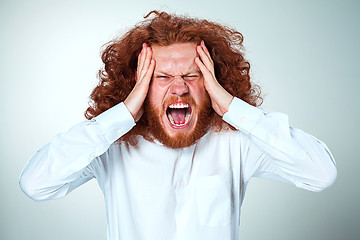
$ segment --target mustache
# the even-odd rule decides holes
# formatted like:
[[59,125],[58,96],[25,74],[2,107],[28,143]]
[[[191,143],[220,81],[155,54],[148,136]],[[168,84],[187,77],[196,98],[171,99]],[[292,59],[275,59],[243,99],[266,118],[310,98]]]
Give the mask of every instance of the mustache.
[[[142,123],[143,127],[143,131],[141,134],[146,140],[153,141],[156,139],[166,146],[175,149],[177,149],[191,146],[205,134],[212,125],[212,119],[215,113],[212,109],[210,99],[209,97],[204,99],[196,104],[194,99],[191,96],[188,95],[184,96],[170,96],[164,100],[162,104],[158,105],[150,104],[149,101],[145,101],[146,106],[144,109],[144,114],[135,127]],[[196,108],[195,115],[197,116],[195,126],[191,132],[185,131],[178,133],[174,136],[169,136],[165,129],[164,123],[162,120],[163,115],[166,114],[166,107],[171,103],[177,102],[182,101],[190,104],[194,111]]]

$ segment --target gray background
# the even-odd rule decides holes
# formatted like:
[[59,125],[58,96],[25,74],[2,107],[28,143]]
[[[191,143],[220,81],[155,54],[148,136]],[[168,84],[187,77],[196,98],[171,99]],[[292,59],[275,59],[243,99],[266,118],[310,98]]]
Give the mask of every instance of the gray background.
[[254,179],[250,182],[242,210],[240,239],[256,240],[261,239],[359,239],[360,233],[359,207],[360,189],[358,185],[359,155],[359,75],[360,37],[360,1],[262,1],[155,1],[70,1],[66,0],[56,1],[43,0],[25,1],[0,1],[0,73],[1,89],[0,148],[1,226],[0,239],[9,240],[36,239],[87,239],[91,240],[106,239],[105,209],[102,194],[94,180],[84,185],[63,199],[39,203],[32,201],[23,194],[17,184],[20,171],[29,157],[56,134],[83,120],[89,94],[97,82],[96,73],[101,64],[99,54],[101,45],[128,29],[152,9],[160,9],[208,19],[232,26],[242,32],[245,38],[246,55],[252,65],[252,78],[264,88],[265,100],[263,107],[268,111],[279,111],[289,114],[291,125],[311,133],[326,142],[337,160],[338,178],[332,188],[320,193],[308,192],[286,184],[258,179]]

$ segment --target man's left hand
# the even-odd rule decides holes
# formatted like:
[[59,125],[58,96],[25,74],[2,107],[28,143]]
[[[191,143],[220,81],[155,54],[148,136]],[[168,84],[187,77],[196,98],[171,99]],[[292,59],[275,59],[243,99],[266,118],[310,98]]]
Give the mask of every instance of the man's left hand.
[[197,46],[197,51],[200,57],[195,57],[195,62],[199,68],[204,78],[204,86],[210,97],[212,105],[212,107],[218,115],[223,116],[228,110],[233,98],[233,96],[224,89],[218,82],[215,76],[214,63],[209,52],[204,43],[204,41],[201,41],[201,44]]

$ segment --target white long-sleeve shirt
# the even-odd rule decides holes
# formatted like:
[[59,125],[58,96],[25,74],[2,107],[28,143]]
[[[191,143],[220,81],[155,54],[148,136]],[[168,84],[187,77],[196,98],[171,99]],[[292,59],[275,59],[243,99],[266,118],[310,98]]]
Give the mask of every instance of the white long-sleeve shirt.
[[241,206],[247,184],[252,176],[284,181],[308,190],[319,191],[331,185],[337,176],[334,159],[325,144],[301,130],[289,127],[287,116],[281,113],[264,113],[261,109],[251,106],[239,99],[234,98],[227,113],[223,116],[224,120],[240,131],[209,131],[195,144],[187,148],[175,150],[164,146],[158,142],[150,142],[141,138],[137,146],[128,146],[114,142],[136,124],[125,105],[121,103],[106,111],[92,120],[83,122],[73,127],[66,133],[59,134],[48,144],[41,149],[29,160],[21,174],[20,183],[22,190],[33,199],[39,201],[63,197],[77,187],[95,177],[106,200],[107,224],[107,239],[112,240],[197,240],[201,239],[214,240],[233,240],[238,239]]

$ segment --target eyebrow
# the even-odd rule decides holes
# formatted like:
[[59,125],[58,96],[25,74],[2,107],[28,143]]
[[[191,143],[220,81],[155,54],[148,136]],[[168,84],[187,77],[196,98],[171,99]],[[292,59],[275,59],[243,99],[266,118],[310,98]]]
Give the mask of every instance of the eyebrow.
[[158,74],[169,75],[171,75],[163,71],[159,70],[154,70],[154,74],[157,73]]

